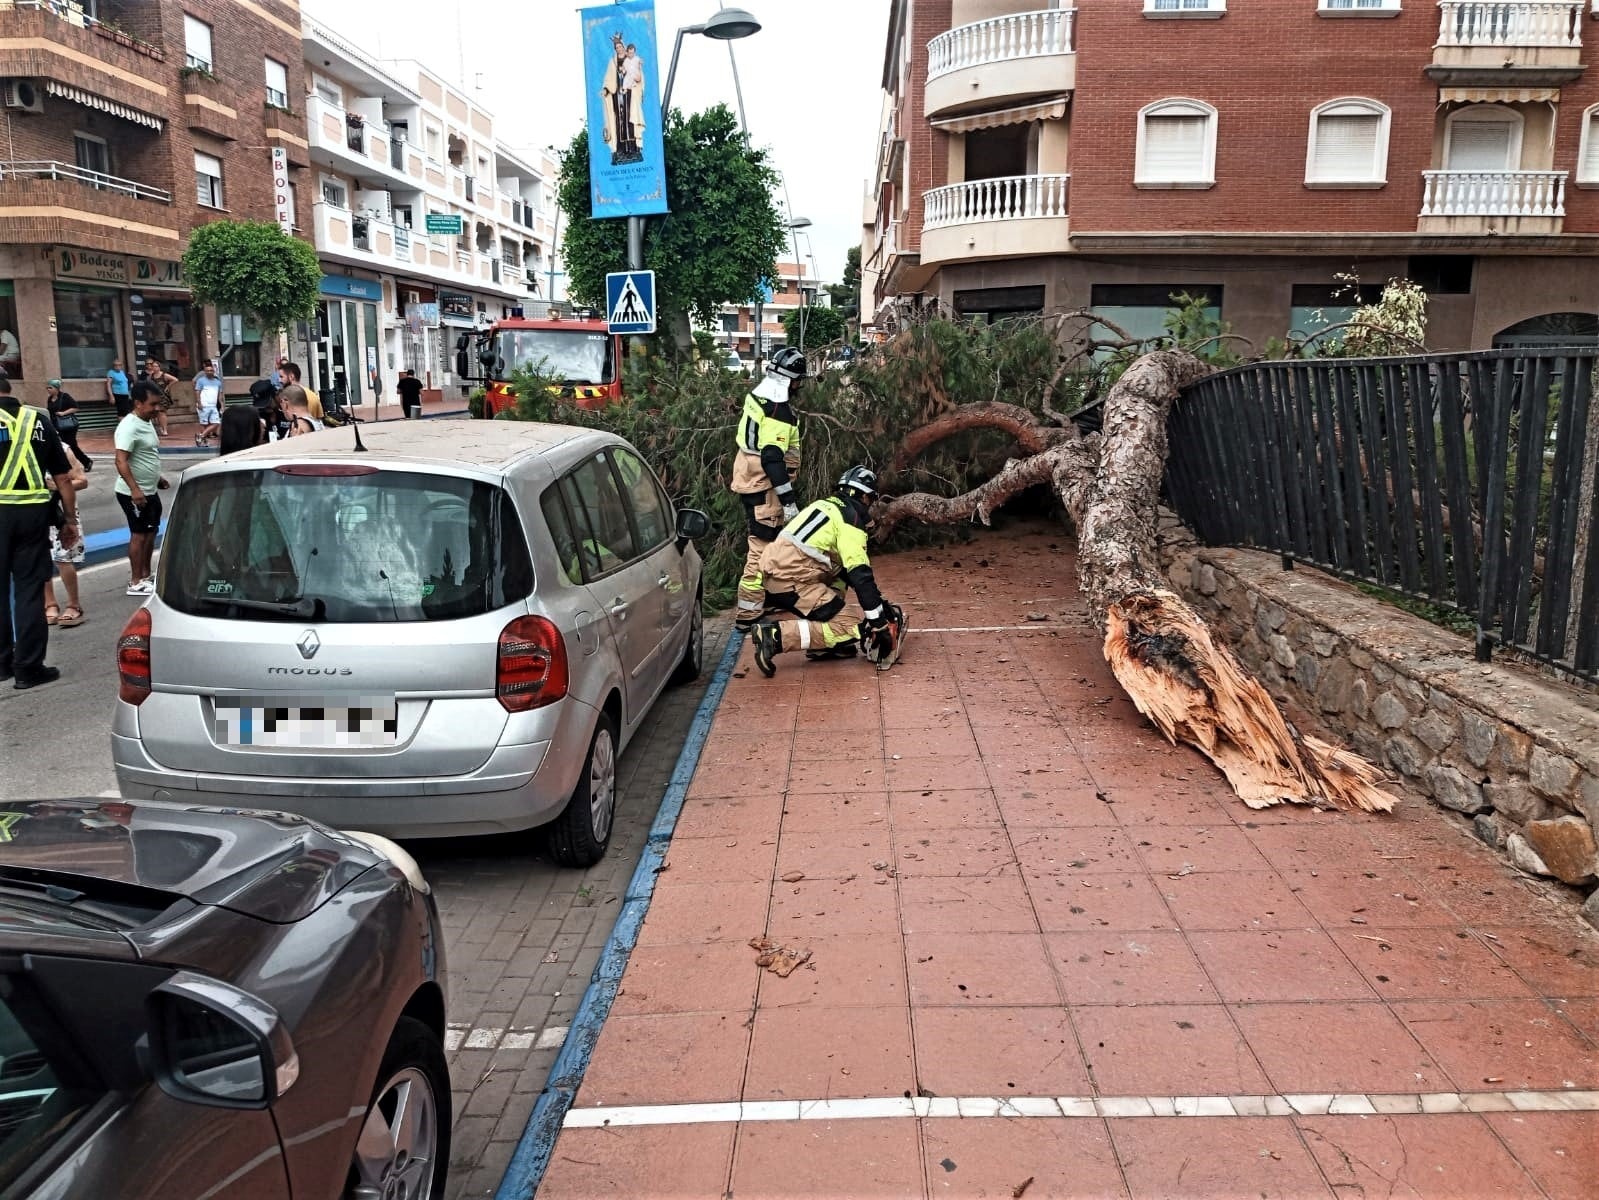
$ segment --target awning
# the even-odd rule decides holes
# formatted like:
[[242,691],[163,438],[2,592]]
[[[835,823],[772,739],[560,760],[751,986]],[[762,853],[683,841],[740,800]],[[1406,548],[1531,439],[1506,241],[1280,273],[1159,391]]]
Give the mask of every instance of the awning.
[[930,122],[934,127],[951,132],[961,133],[1040,120],[1057,119],[1065,115],[1068,96],[1063,95],[1046,101],[999,110],[934,119]]
[[147,113],[135,108],[50,79],[46,84],[47,92],[77,104],[109,113],[123,119],[161,132],[164,128],[165,122],[163,118]]
[[1496,102],[1503,103],[1558,102],[1560,98],[1560,89],[1556,87],[1507,88],[1503,87],[1444,87],[1439,90],[1439,103]]

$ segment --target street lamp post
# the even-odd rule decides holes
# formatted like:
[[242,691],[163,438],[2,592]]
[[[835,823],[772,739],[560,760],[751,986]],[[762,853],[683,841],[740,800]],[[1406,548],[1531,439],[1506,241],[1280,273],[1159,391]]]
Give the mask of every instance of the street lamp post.
[[[669,107],[681,45],[685,34],[702,34],[712,39],[729,42],[749,37],[760,30],[761,25],[752,14],[740,8],[721,8],[701,24],[680,27],[677,31],[661,104],[661,119],[664,125]],[[645,217],[631,215],[628,219],[628,253],[629,269],[643,270],[643,241]]]
[[806,346],[805,337],[807,314],[806,297],[803,282],[803,261],[800,256],[798,246],[798,231],[811,227],[812,221],[806,217],[792,218],[788,224],[793,250],[797,276],[796,283],[799,295],[799,348],[803,354]]

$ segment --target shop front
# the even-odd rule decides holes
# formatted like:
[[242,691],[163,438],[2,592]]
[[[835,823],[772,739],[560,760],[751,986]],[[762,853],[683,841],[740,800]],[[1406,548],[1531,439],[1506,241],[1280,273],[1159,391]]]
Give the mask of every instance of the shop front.
[[15,380],[25,380],[24,365],[16,298],[16,284],[10,280],[2,280],[0,284],[0,371],[4,371],[7,378]]
[[464,388],[468,386],[454,376],[454,343],[459,334],[476,328],[478,324],[477,304],[470,294],[440,290],[439,295],[440,324],[439,352],[434,361],[438,376],[443,386],[458,385]]
[[438,292],[431,286],[399,280],[397,290],[402,300],[400,307],[402,322],[397,328],[399,342],[398,367],[413,371],[424,386],[424,399],[437,399],[441,394],[444,379],[440,372],[440,363],[450,361],[446,352]]
[[309,366],[308,379],[324,399],[355,407],[378,401],[382,391],[380,355],[379,307],[384,297],[381,280],[325,274],[321,282],[322,299],[314,327],[304,324],[298,328],[296,342],[304,347],[304,356]]

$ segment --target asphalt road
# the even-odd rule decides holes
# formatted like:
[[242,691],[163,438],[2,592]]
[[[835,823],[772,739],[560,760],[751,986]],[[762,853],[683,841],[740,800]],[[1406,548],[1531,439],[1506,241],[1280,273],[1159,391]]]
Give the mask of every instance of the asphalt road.
[[[88,473],[88,486],[79,493],[79,510],[85,536],[126,528],[125,518],[114,496],[116,476],[114,457],[111,453],[91,454],[94,464],[93,470]],[[210,455],[165,453],[162,457],[162,471],[174,488],[185,469],[210,460]],[[172,494],[170,490],[162,494],[164,507]]]

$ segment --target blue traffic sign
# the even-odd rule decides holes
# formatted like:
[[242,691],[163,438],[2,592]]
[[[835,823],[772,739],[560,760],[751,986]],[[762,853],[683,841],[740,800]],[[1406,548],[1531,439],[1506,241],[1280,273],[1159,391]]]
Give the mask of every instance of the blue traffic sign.
[[656,327],[655,281],[654,271],[609,272],[606,277],[606,308],[608,329],[611,333],[629,335],[655,333]]

